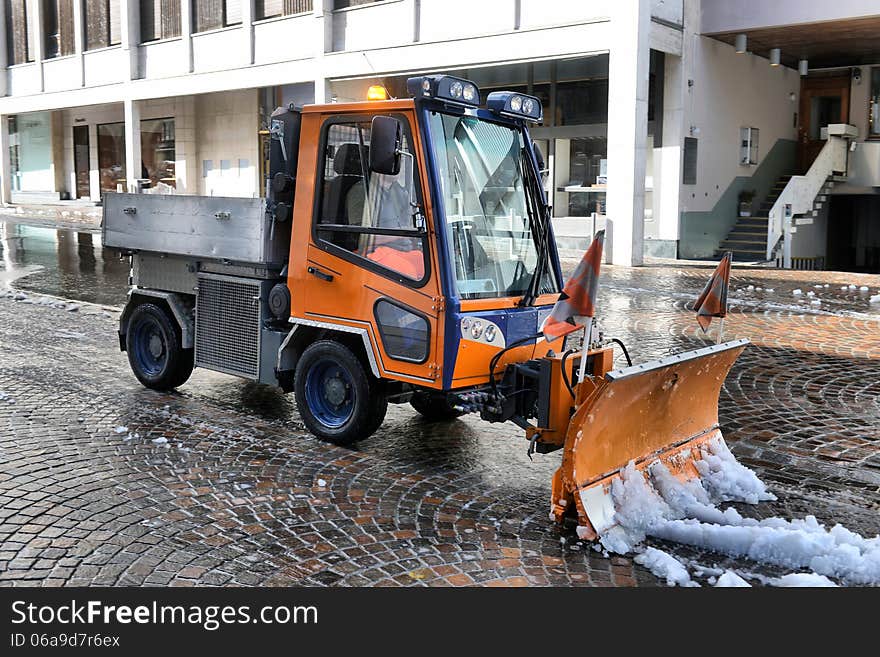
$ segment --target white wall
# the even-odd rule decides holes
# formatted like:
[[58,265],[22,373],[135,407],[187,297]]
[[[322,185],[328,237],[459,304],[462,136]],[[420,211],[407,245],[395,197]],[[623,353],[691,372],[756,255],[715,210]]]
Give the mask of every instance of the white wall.
[[784,0],[702,0],[702,33],[714,33],[826,21],[851,19],[879,15],[880,11],[876,0]]
[[[203,195],[248,197],[259,196],[259,144],[258,140],[259,118],[258,92],[254,90],[243,90],[200,95],[195,98],[197,161],[198,193]],[[205,171],[205,161],[210,163],[209,171]]]
[[[794,120],[800,86],[800,78],[797,71],[784,67],[771,67],[766,59],[749,54],[738,55],[732,46],[707,37],[694,36],[696,43],[688,77],[694,81],[685,99],[684,118],[687,136],[692,125],[698,132],[692,134],[699,139],[697,185],[682,185],[681,211],[704,212],[712,210],[719,198],[737,176],[752,176],[756,167],[739,165],[739,131],[741,127],[759,128],[759,165],[778,139],[796,140],[797,136]],[[795,101],[790,100],[790,94],[795,94]]]

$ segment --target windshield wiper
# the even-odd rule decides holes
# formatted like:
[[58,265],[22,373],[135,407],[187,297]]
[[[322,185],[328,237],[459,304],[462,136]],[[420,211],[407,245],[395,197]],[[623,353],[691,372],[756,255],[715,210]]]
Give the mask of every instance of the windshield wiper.
[[539,203],[540,195],[540,190],[535,172],[525,162],[529,154],[524,146],[521,151],[521,170],[526,187],[527,201],[526,205],[537,251],[537,261],[525,294],[518,305],[524,307],[533,306],[539,294],[544,274],[549,258],[549,229],[550,221],[548,205]]

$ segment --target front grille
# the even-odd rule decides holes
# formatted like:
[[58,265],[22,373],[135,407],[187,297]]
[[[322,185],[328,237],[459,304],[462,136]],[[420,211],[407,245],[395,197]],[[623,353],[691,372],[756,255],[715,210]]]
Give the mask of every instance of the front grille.
[[256,379],[259,372],[260,297],[260,281],[255,281],[203,274],[199,276],[196,311],[195,363],[199,366]]

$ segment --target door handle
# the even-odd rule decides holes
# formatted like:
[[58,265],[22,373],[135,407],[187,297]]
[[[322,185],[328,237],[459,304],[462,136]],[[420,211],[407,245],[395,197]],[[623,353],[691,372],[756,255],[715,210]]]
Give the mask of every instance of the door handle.
[[334,279],[333,275],[328,274],[314,267],[308,266],[307,272],[327,282],[332,282]]

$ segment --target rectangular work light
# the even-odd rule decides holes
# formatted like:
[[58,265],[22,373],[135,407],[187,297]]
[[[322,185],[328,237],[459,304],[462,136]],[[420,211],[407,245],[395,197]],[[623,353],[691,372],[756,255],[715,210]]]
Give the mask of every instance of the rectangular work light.
[[540,122],[543,118],[543,111],[541,102],[538,98],[524,94],[507,91],[491,92],[487,99],[487,108],[495,113],[536,122]]
[[431,75],[408,78],[407,83],[407,91],[413,98],[434,98],[471,106],[480,106],[480,95],[476,84],[467,80],[446,75]]

